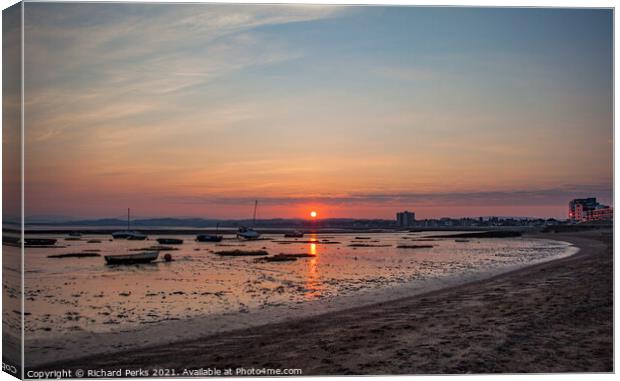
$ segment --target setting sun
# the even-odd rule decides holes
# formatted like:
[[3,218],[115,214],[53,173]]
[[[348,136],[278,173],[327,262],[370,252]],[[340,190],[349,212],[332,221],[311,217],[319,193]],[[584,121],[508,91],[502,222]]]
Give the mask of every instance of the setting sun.
[[311,211],[310,214],[311,218],[316,218],[317,216],[317,212],[315,211]]

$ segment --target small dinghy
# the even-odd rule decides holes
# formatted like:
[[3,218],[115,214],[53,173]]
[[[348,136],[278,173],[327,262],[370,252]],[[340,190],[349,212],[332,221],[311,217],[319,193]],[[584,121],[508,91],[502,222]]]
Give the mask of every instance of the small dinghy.
[[157,251],[150,251],[146,252],[141,252],[133,254],[108,255],[104,256],[107,265],[127,264],[150,263],[158,258],[159,252]]
[[304,235],[304,233],[299,231],[294,231],[292,232],[291,232],[284,234],[284,237],[289,238],[302,238]]
[[21,241],[20,237],[13,236],[7,235],[3,235],[2,240],[2,244],[4,245],[15,246],[19,246],[21,245]]
[[219,222],[216,226],[216,230],[215,234],[201,234],[197,235],[195,240],[198,242],[221,242],[223,238],[223,236],[218,234],[219,232]]
[[157,241],[160,244],[183,244],[183,240],[182,239],[170,238],[158,238]]
[[128,236],[127,239],[128,240],[145,240],[148,238],[147,235],[138,232],[134,232],[134,233]]
[[25,238],[24,242],[26,246],[50,246],[55,245],[57,241],[56,239],[40,238]]
[[221,242],[224,236],[220,235],[200,234],[201,235],[197,235],[195,240],[199,242]]
[[148,237],[147,236],[141,233],[133,231],[118,231],[120,232],[116,232],[112,233],[113,238],[116,239],[139,240],[144,240]]
[[131,231],[130,228],[130,210],[128,207],[127,214],[127,230],[123,231],[112,232],[113,239],[141,240],[143,240],[148,239],[146,235],[135,231]]

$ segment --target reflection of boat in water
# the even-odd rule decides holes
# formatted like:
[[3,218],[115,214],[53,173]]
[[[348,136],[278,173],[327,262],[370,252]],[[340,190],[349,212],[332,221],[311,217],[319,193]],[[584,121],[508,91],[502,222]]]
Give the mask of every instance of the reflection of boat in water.
[[284,237],[291,238],[302,238],[304,235],[304,233],[299,231],[294,231],[292,232],[286,233],[285,232]]
[[219,232],[219,222],[216,226],[216,233],[214,234],[201,234],[197,235],[195,240],[199,242],[221,242],[223,238],[223,236],[218,234]]
[[184,241],[182,239],[170,238],[158,238],[157,241],[160,244],[183,244]]
[[113,232],[112,235],[114,239],[118,239],[139,240],[143,240],[148,239],[146,235],[135,231],[131,231],[130,228],[130,208],[128,208],[127,215],[127,229],[128,230],[124,231]]
[[127,264],[148,263],[152,262],[158,258],[159,252],[157,251],[151,251],[147,252],[143,252],[130,254],[110,255],[104,256],[105,261],[108,265],[119,264]]
[[237,234],[237,238],[248,240],[254,240],[259,238],[261,234],[254,230],[255,220],[256,222],[257,201],[255,201],[252,226],[251,228],[243,227],[243,226],[238,229]]
[[25,237],[24,242],[26,246],[48,246],[55,245],[57,241],[56,239],[42,238],[26,238]]

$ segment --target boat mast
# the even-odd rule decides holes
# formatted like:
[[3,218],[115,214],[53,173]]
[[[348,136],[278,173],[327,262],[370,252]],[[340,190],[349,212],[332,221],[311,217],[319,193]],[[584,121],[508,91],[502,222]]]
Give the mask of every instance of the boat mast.
[[253,217],[253,221],[252,228],[254,228],[256,219],[257,202],[257,200],[255,200],[255,203]]

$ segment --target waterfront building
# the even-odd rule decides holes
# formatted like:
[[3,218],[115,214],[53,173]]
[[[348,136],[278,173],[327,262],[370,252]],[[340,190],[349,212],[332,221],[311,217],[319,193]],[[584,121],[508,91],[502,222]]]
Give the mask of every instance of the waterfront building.
[[396,217],[397,225],[401,227],[407,227],[414,226],[415,224],[415,213],[413,212],[406,211],[402,212],[397,212]]
[[613,208],[611,207],[602,205],[602,207],[597,208],[591,211],[587,217],[588,222],[589,221],[609,221],[613,220]]
[[596,198],[585,198],[581,199],[574,199],[569,202],[568,219],[574,222],[603,221],[608,220],[613,220],[613,208],[602,204],[598,203]]

